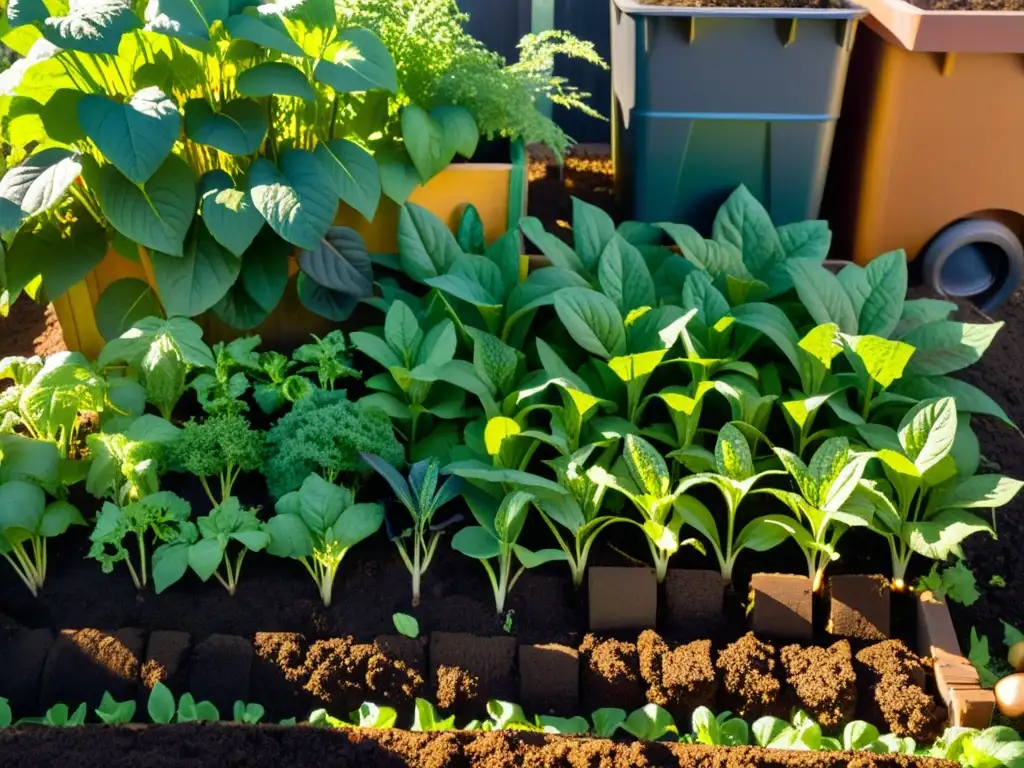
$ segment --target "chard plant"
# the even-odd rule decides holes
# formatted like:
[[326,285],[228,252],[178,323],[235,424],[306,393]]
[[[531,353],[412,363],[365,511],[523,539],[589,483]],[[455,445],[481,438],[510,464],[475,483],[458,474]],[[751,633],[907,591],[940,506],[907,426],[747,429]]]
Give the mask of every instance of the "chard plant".
[[[370,467],[385,479],[412,518],[413,526],[390,535],[412,577],[412,606],[417,607],[420,601],[420,589],[422,577],[431,563],[444,529],[462,517],[457,515],[446,520],[433,522],[440,508],[456,498],[460,491],[460,480],[456,477],[448,477],[439,487],[440,464],[436,459],[422,460],[411,465],[409,469],[408,478],[403,477],[392,465],[379,456],[364,453],[360,456]],[[411,540],[410,545],[405,544],[407,539]]]
[[200,405],[209,416],[225,413],[239,414],[249,409],[247,405],[241,398],[250,388],[249,374],[261,370],[259,364],[259,354],[255,351],[261,342],[260,336],[249,336],[236,339],[229,343],[219,342],[211,349],[216,363],[211,373],[203,372],[197,375],[189,385],[196,393]]
[[[678,485],[675,509],[683,523],[697,530],[710,544],[718,561],[723,579],[731,583],[733,569],[740,553],[745,549],[761,552],[770,550],[782,542],[786,535],[765,516],[755,518],[740,528],[738,524],[739,506],[752,493],[755,485],[767,477],[782,473],[776,470],[756,471],[752,453],[746,438],[736,425],[728,422],[720,431],[715,447],[714,460],[716,472],[698,474],[684,478]],[[702,484],[712,485],[720,492],[725,506],[724,529],[707,507],[691,496],[683,495],[687,490]]]
[[1009,503],[1021,489],[1022,482],[1001,475],[989,474],[976,475],[977,443],[972,433],[966,441],[976,455],[965,454],[958,445],[958,436],[965,434],[958,427],[957,404],[952,396],[922,401],[905,415],[897,429],[871,424],[860,427],[861,436],[874,450],[889,483],[877,483],[867,498],[873,507],[872,529],[887,539],[891,553],[894,589],[904,589],[906,571],[914,553],[942,562],[951,555],[962,557],[961,543],[969,536],[979,532],[994,535],[993,523],[979,516],[974,510],[990,510],[994,520],[994,510]]
[[15,479],[0,483],[0,554],[12,568],[34,598],[44,586],[48,565],[47,541],[62,534],[72,525],[85,525],[86,523],[77,507],[64,500],[47,501],[46,492],[36,483],[26,480]]
[[[216,578],[231,596],[235,595],[243,562],[247,553],[265,550],[270,542],[270,536],[254,510],[243,507],[237,498],[231,497],[214,507],[208,515],[198,518],[195,525],[182,526],[181,535],[174,541],[162,545],[153,552],[153,579],[155,591],[159,594],[182,578],[188,569],[193,570],[204,583],[212,577]],[[229,553],[229,545],[237,544],[237,554]]]
[[849,528],[871,526],[874,517],[873,506],[869,500],[873,492],[870,484],[861,482],[867,463],[874,457],[873,452],[853,452],[847,438],[833,437],[821,444],[808,465],[796,455],[776,446],[775,452],[799,489],[798,493],[775,489],[763,489],[758,492],[769,494],[780,500],[793,512],[795,519],[778,515],[767,515],[763,521],[783,535],[792,537],[805,556],[813,591],[818,592],[822,588],[825,570],[829,562],[839,557],[837,549],[839,540]]
[[478,525],[463,528],[452,538],[452,547],[468,557],[479,560],[485,569],[494,594],[496,613],[500,615],[504,612],[508,594],[524,571],[547,563],[566,559],[566,553],[556,549],[532,551],[517,543],[532,503],[534,496],[524,491],[514,491],[504,496],[499,502],[488,495],[466,488],[464,495]]
[[[227,502],[232,495],[234,485],[242,471],[258,471],[263,465],[264,433],[252,429],[246,418],[236,413],[224,412],[210,417],[202,422],[191,420],[185,424],[180,436],[174,447],[174,460],[177,465],[198,478],[211,504],[215,507]],[[211,487],[211,478],[216,478],[217,494]]]
[[703,552],[703,546],[695,539],[681,539],[680,532],[685,520],[675,503],[684,490],[680,487],[671,490],[671,477],[665,460],[653,445],[637,435],[627,434],[624,439],[622,456],[611,472],[595,466],[588,475],[591,479],[624,495],[642,515],[642,522],[630,521],[641,528],[646,536],[658,581],[662,582],[666,577],[670,558],[684,546],[692,546]]
[[317,585],[323,604],[328,607],[331,603],[334,582],[338,570],[345,556],[351,548],[378,531],[384,520],[383,507],[379,504],[356,503],[352,491],[328,482],[318,475],[310,474],[299,490],[288,493],[279,499],[275,508],[276,515],[267,522],[265,529],[270,539],[266,552],[275,556],[296,559],[301,563]]
[[115,505],[124,506],[159,491],[160,477],[166,470],[177,443],[181,438],[182,430],[164,419],[151,414],[143,414],[127,424],[124,432],[102,432],[90,434],[87,438],[90,460],[85,483],[86,491],[97,498],[112,501]]
[[345,378],[361,379],[361,373],[352,367],[348,354],[349,344],[341,330],[330,331],[323,339],[313,335],[314,342],[302,345],[293,353],[293,359],[297,362],[305,364],[296,371],[301,374],[315,373],[320,389],[334,391],[337,380]]
[[187,501],[168,491],[159,491],[122,506],[106,502],[100,512],[90,536],[91,545],[88,556],[100,562],[104,573],[111,573],[118,562],[124,562],[137,590],[143,590],[149,582],[150,564],[150,552],[154,544],[147,545],[147,537],[157,544],[176,542],[184,535],[188,536],[193,524],[189,522],[191,507]]

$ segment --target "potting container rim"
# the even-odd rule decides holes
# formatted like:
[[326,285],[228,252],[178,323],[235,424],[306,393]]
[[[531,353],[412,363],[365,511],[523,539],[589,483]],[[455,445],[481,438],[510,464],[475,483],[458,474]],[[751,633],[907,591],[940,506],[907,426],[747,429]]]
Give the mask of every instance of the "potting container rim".
[[768,8],[671,6],[648,4],[631,0],[613,0],[617,9],[623,13],[633,16],[648,16],[698,18],[702,17],[798,19],[802,18],[825,19],[856,19],[867,15],[868,9],[844,0],[842,8]]
[[867,23],[891,42],[896,42],[909,51],[940,53],[998,53],[1007,54],[1024,53],[1024,11],[974,10],[931,10],[920,8],[905,0],[860,0],[870,13]]

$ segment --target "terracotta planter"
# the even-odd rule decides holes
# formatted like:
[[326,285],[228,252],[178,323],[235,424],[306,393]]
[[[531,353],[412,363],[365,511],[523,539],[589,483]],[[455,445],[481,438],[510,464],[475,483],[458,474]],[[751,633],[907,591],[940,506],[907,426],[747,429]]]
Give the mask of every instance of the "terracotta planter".
[[526,711],[540,714],[549,713],[570,717],[577,713],[579,701],[579,654],[577,649],[557,644],[520,645],[518,655],[519,661],[520,695],[519,702]]
[[657,580],[653,569],[642,567],[592,567],[588,569],[589,589],[589,626],[592,631],[623,629],[646,629],[655,627],[657,619]]
[[750,614],[750,625],[755,634],[760,637],[808,640],[812,638],[812,585],[809,577],[789,574],[771,574],[759,573],[752,576],[750,588],[753,608]]
[[830,609],[827,632],[840,637],[876,641],[888,639],[890,631],[890,593],[888,580],[884,576],[858,575],[832,576],[829,581]]
[[[523,205],[510,205],[513,175],[524,170],[512,164],[486,164],[467,163],[452,165],[427,184],[416,189],[408,200],[426,208],[455,228],[466,203],[472,203],[480,213],[487,241],[492,242],[509,228],[510,210],[525,210],[525,199],[519,202]],[[124,278],[136,278],[153,284],[152,275],[144,259],[134,262],[111,251],[87,277],[53,302],[68,348],[95,358],[106,342],[97,328],[94,313],[96,304],[105,289],[114,281]],[[251,332],[260,334],[268,344],[291,345],[305,340],[310,333],[322,333],[339,326],[306,310],[299,302],[292,279],[282,301],[266,321]],[[396,253],[399,206],[383,197],[375,217],[370,223],[342,203],[339,208],[336,224],[353,228],[363,237],[370,253]],[[208,343],[237,337],[244,334],[221,323],[208,314],[197,319],[204,328],[204,338]]]
[[670,626],[684,627],[695,622],[718,622],[722,615],[725,584],[719,572],[710,570],[697,570],[669,569],[665,583],[665,597],[666,623]]
[[1024,48],[1024,14],[993,11],[924,11],[903,0],[862,0],[871,13],[857,37],[835,143],[837,147],[822,208],[835,233],[833,252],[863,264],[883,253],[904,247],[909,258],[923,257],[926,282],[953,295],[968,296],[986,311],[1004,301],[1020,281],[1024,252],[1020,240],[1024,226],[1024,192],[1017,170],[1024,165],[1024,147],[1019,128],[1024,122],[1024,101],[1010,96],[1024,88],[1024,69],[1019,65]]

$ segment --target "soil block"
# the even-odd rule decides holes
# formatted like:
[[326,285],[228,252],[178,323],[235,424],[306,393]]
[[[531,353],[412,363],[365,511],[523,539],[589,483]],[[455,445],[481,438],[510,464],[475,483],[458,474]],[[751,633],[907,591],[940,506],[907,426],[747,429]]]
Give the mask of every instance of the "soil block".
[[856,654],[854,667],[858,686],[858,718],[877,724],[901,737],[911,736],[919,743],[935,741],[944,729],[948,711],[924,689],[928,666],[899,640],[888,640],[865,648]]
[[720,622],[722,617],[725,583],[718,571],[698,570],[670,569],[665,580],[665,626],[672,628],[692,628],[694,620],[699,621],[706,635],[708,622]]
[[850,645],[847,640],[842,640],[827,648],[792,645],[781,648],[780,657],[787,676],[786,681],[795,694],[798,706],[810,714],[824,729],[835,730],[851,719],[856,709],[857,697],[857,688]]
[[430,689],[436,704],[443,711],[453,713],[459,718],[484,716],[487,702],[493,699],[512,701],[517,693],[515,673],[516,640],[511,636],[480,637],[465,633],[450,633],[436,632],[431,634],[429,656],[432,675]]
[[588,569],[589,589],[589,628],[594,631],[622,629],[640,629],[655,628],[657,619],[657,581],[653,569],[642,567],[592,567]]
[[302,634],[282,632],[259,632],[254,637],[254,653],[250,675],[250,694],[253,701],[263,704],[266,710],[266,721],[274,721],[293,716],[300,717],[314,709],[312,696],[305,690],[308,674],[306,665],[307,641]]
[[415,698],[423,696],[426,673],[425,644],[424,640],[396,635],[383,635],[375,638],[372,653],[368,660],[366,676],[367,688],[373,701],[399,707],[412,703]]
[[579,681],[580,675],[579,654],[577,649],[557,644],[519,645],[520,704],[526,711],[539,714],[553,714],[572,718],[579,710]]
[[789,709],[785,700],[782,683],[783,670],[778,668],[775,649],[771,644],[758,640],[753,633],[748,633],[719,652],[716,667],[722,678],[720,699],[722,703],[720,709],[730,711],[751,722],[762,716],[769,715],[788,719]]
[[124,628],[111,633],[97,629],[63,630],[58,636],[47,658],[42,674],[39,705],[42,711],[58,703],[66,703],[73,711],[82,701],[92,710],[100,704],[104,692],[108,690],[117,702],[136,699],[140,671],[145,651],[145,638],[142,629]]
[[306,672],[308,676],[306,689],[314,698],[315,706],[325,708],[338,717],[346,717],[368,699],[366,677],[370,657],[374,654],[372,645],[355,643],[352,636],[315,641],[310,647],[306,659]]
[[751,613],[751,629],[760,636],[800,640],[810,640],[812,636],[812,586],[809,577],[789,574],[775,574],[757,573],[752,576],[750,587],[753,606]]
[[0,635],[0,697],[8,699],[10,707],[16,716],[37,714],[42,712],[39,706],[40,682],[47,658],[55,642],[54,634],[48,628],[34,630],[16,630]]
[[188,668],[192,644],[191,636],[186,632],[165,631],[159,630],[151,633],[148,640],[145,659],[140,672],[140,699],[148,699],[148,691],[158,682],[164,683],[178,698],[189,690],[189,682]]
[[587,634],[579,648],[581,671],[581,700],[582,710],[587,712],[606,707],[617,707],[629,712],[646,704],[644,681],[640,673],[638,650],[635,644],[612,639],[601,639],[592,634]]
[[694,709],[703,705],[713,709],[718,685],[713,662],[711,640],[699,640],[671,649],[657,633],[648,630],[640,634],[637,645],[641,674],[647,686],[646,698],[650,702],[666,708],[678,723],[689,722]]
[[830,610],[827,631],[836,636],[873,641],[886,640],[890,634],[890,593],[888,579],[880,575],[844,575],[830,577]]
[[215,634],[195,646],[190,662],[189,691],[197,701],[209,700],[217,707],[222,717],[229,717],[235,701],[250,702],[250,677],[253,655],[253,644],[245,638],[233,635]]

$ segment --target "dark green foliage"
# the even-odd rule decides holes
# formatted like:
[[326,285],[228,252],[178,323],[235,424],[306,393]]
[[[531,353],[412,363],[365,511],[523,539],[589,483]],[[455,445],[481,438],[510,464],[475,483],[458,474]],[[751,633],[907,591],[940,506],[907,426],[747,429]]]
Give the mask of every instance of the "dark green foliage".
[[[180,442],[176,445],[175,462],[181,469],[199,477],[214,506],[225,501],[230,496],[233,484],[242,471],[256,471],[262,466],[264,433],[251,428],[247,420],[239,414],[229,412],[207,418],[202,424],[192,420],[184,426]],[[208,480],[211,476],[219,478],[221,495],[219,502],[210,489]]]

